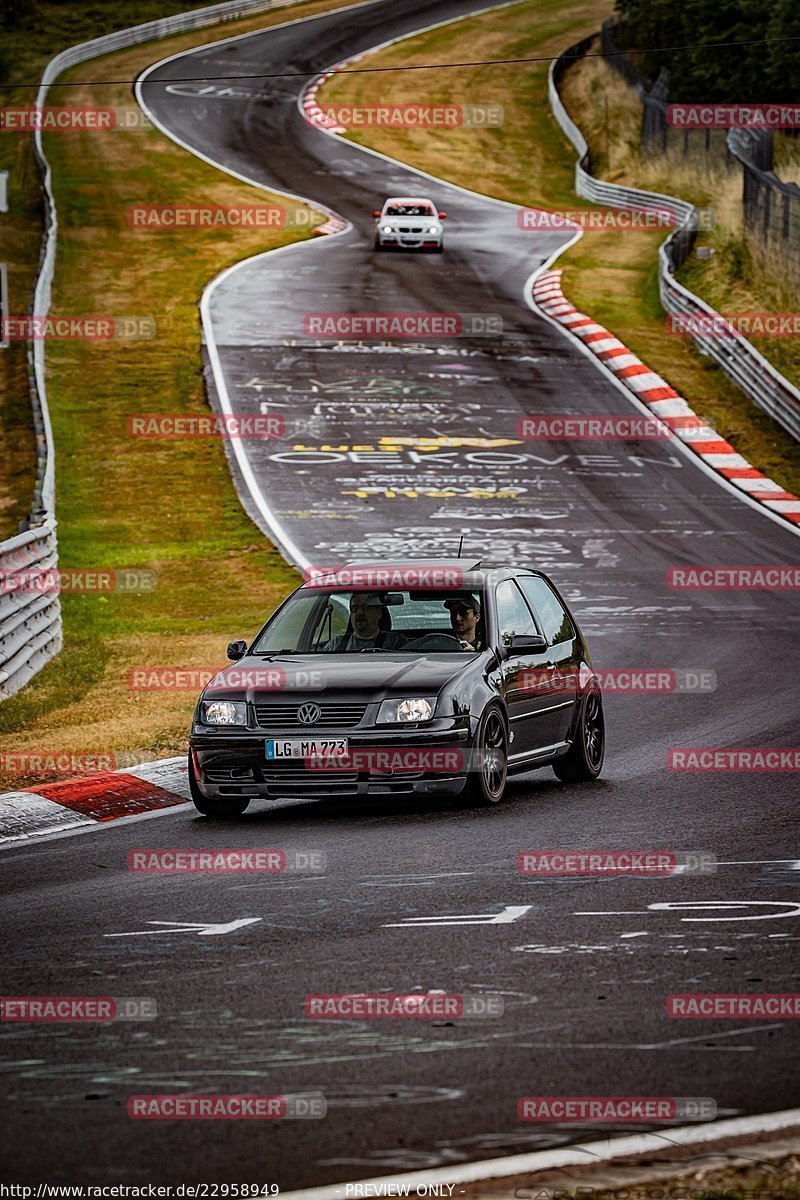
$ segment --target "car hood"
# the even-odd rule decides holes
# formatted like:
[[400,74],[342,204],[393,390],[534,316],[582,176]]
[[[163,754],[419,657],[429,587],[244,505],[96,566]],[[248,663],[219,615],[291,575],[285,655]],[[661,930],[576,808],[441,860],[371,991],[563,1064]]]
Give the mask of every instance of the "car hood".
[[207,698],[243,698],[262,701],[272,697],[276,702],[301,696],[315,696],[354,693],[366,700],[386,694],[430,694],[438,692],[445,683],[485,657],[485,652],[476,654],[447,652],[402,656],[388,652],[373,653],[317,654],[261,657],[249,656],[222,669],[207,685],[203,694]]

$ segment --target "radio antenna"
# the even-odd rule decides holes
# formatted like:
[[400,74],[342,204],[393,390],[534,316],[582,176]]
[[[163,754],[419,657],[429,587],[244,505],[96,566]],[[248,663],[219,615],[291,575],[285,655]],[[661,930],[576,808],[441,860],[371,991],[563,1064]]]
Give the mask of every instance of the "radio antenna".
[[463,544],[463,534],[462,534],[460,539],[458,551],[457,555],[457,559],[461,557],[461,555]]

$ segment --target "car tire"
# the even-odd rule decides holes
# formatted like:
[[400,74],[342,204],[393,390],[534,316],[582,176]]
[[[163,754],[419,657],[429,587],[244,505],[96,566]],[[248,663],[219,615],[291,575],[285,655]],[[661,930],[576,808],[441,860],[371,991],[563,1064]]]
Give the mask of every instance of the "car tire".
[[579,703],[575,734],[570,750],[551,764],[558,779],[565,783],[590,782],[598,778],[602,769],[605,750],[605,728],[601,694],[597,688],[591,686],[583,695]]
[[197,811],[201,814],[215,820],[234,819],[242,815],[250,804],[249,798],[237,797],[222,799],[205,797],[200,788],[195,774],[192,756],[190,751],[188,758],[188,773],[190,792],[193,803]]
[[480,720],[473,751],[478,753],[477,766],[471,765],[464,794],[471,803],[481,806],[496,805],[503,799],[507,779],[508,765],[508,732],[503,713],[495,703],[484,710]]
[[382,251],[383,247],[382,243],[375,239],[374,246],[375,251]]

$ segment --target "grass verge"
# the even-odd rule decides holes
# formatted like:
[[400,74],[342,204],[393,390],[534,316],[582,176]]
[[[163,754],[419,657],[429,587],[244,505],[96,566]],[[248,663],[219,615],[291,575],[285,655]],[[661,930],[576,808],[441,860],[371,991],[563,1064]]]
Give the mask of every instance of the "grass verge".
[[[252,635],[271,608],[297,581],[297,577],[242,512],[220,439],[157,440],[130,438],[126,432],[126,416],[143,412],[206,414],[197,301],[205,284],[223,268],[250,255],[308,236],[287,230],[134,230],[125,215],[130,204],[266,204],[273,198],[206,165],[153,130],[47,134],[45,149],[52,165],[60,225],[53,307],[54,313],[154,316],[158,335],[148,341],[52,342],[47,346],[48,391],[56,448],[57,506],[61,568],[144,569],[156,571],[157,587],[151,594],[63,594],[65,650],[18,695],[0,705],[0,752],[115,753],[120,765],[183,751],[196,691],[131,691],[127,675],[132,669],[158,665],[202,668],[223,665],[228,637]],[[158,57],[195,45],[342,5],[340,0],[315,2],[138,47],[75,68],[71,103],[97,104],[96,79],[129,80]],[[102,88],[102,104],[128,106],[133,103],[130,84]],[[33,780],[0,769],[0,785],[18,788]]]
[[[4,108],[34,104],[42,69],[53,55],[70,46],[125,27],[205,5],[206,0],[97,0],[67,4],[32,0],[25,5],[18,4],[16,24],[3,27],[0,45],[0,94]],[[4,130],[0,139],[0,170],[8,170],[8,212],[0,215],[0,260],[8,265],[9,314],[20,315],[28,312],[38,265],[43,222],[39,177],[30,136]],[[32,507],[36,470],[36,456],[27,379],[26,343],[14,342],[0,354],[0,439],[5,452],[0,457],[0,541],[14,535]],[[60,89],[51,91],[51,103],[58,104]]]
[[[420,72],[337,75],[318,92],[320,103],[367,105],[382,102],[478,103],[499,101],[504,107],[505,122],[500,128],[479,130],[461,127],[432,130],[377,127],[349,132],[351,139],[460,185],[515,203],[553,209],[587,209],[591,206],[577,199],[573,190],[575,154],[552,117],[547,96],[547,61]],[[667,333],[657,285],[657,249],[663,237],[659,231],[589,230],[558,262],[565,267],[564,290],[569,299],[605,325],[688,399],[694,408],[756,466],[796,494],[800,488],[800,448],[688,340]],[[435,62],[498,58],[551,57],[594,30],[611,11],[611,2],[589,5],[580,0],[523,0],[519,4],[435,30],[388,48],[368,60],[369,64],[388,68]],[[615,180],[638,132],[637,120],[612,89],[607,110],[593,79],[570,69],[563,96],[573,118],[589,137],[601,138]],[[699,186],[689,198],[707,204],[707,195]],[[610,88],[618,77],[608,68]]]

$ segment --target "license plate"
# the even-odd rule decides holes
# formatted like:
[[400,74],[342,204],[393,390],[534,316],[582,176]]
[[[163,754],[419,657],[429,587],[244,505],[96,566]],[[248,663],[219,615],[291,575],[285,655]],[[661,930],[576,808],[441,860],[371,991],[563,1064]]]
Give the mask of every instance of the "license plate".
[[321,758],[330,756],[337,757],[346,756],[348,752],[348,739],[296,738],[266,739],[266,756],[267,760],[286,759]]

